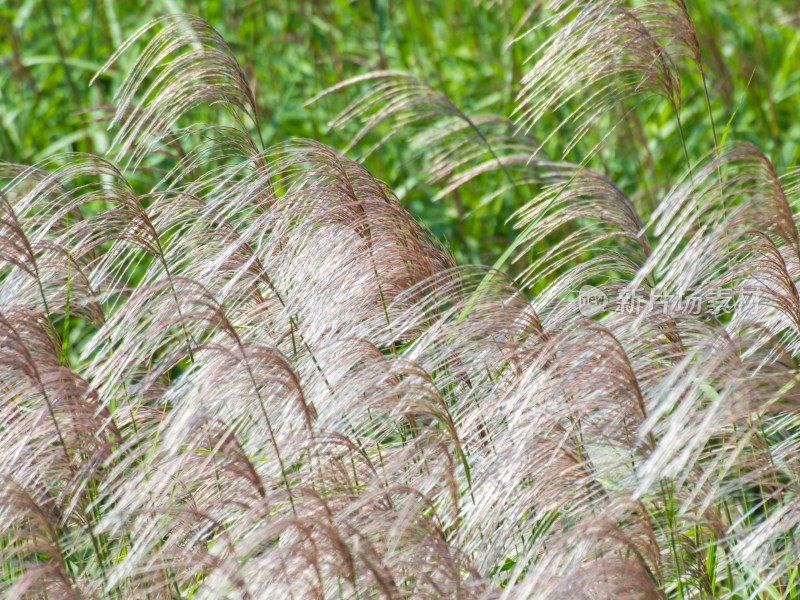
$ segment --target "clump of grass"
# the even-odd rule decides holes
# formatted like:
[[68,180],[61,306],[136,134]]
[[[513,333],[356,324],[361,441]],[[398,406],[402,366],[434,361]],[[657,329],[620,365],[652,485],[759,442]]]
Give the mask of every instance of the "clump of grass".
[[[799,598],[800,448],[798,353],[800,349],[800,248],[795,209],[800,189],[793,171],[781,176],[758,148],[716,134],[709,100],[708,155],[694,159],[684,147],[687,172],[648,214],[603,172],[566,159],[595,120],[627,102],[668,102],[681,135],[681,70],[703,68],[693,23],[681,1],[634,6],[599,0],[549,3],[554,27],[522,85],[517,120],[467,113],[429,85],[403,74],[383,70],[335,87],[369,86],[336,122],[367,118],[360,139],[384,120],[401,119],[390,136],[425,123],[417,139],[430,157],[430,179],[448,193],[493,170],[502,176],[487,203],[508,192],[521,202],[513,218],[520,233],[494,266],[506,267],[521,253],[535,258],[513,278],[484,266],[457,266],[448,249],[410,216],[388,186],[338,151],[306,139],[263,148],[259,115],[247,77],[222,37],[198,17],[175,15],[150,23],[119,49],[119,55],[156,28],[115,99],[115,151],[104,157],[73,153],[36,166],[4,165],[0,216],[0,547],[2,588],[7,597],[372,598]],[[557,160],[549,160],[533,128],[540,114],[573,106],[562,126],[571,130]],[[203,102],[222,107],[226,126],[180,124]],[[590,316],[575,291],[590,282],[610,301]]]

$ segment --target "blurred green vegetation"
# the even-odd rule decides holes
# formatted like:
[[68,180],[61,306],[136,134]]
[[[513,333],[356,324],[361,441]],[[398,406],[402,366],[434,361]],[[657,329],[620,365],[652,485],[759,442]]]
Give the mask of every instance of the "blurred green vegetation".
[[[151,19],[167,13],[186,12],[204,17],[228,42],[255,89],[265,146],[296,137],[310,137],[343,149],[358,129],[358,122],[339,130],[326,126],[360,90],[348,88],[307,106],[305,102],[338,81],[377,69],[395,69],[417,76],[448,96],[464,113],[511,116],[529,56],[549,33],[537,30],[515,44],[507,43],[539,19],[536,2],[436,0],[373,0],[366,2],[291,0],[255,1],[159,0],[155,2],[99,0],[10,0],[0,7],[0,150],[6,162],[32,163],[59,152],[106,152],[111,137],[97,108],[108,105],[137,52],[129,52],[90,87],[91,77],[129,36]],[[726,2],[700,0],[688,6],[700,39],[717,139],[751,141],[771,157],[779,172],[798,163],[800,145],[798,43],[800,39],[800,10],[794,2],[737,0]],[[367,167],[392,187],[408,209],[451,246],[459,263],[493,263],[515,236],[509,217],[528,197],[510,192],[480,208],[482,198],[504,183],[501,172],[484,175],[438,201],[433,200],[438,190],[424,179],[426,154],[409,142],[410,131],[396,136],[364,160]],[[611,136],[605,137],[629,107],[623,106],[600,121],[566,158],[579,164],[601,140],[601,148],[586,164],[609,175],[636,203],[644,217],[687,166],[673,110],[665,101],[653,100],[638,106]],[[682,67],[682,100],[681,121],[689,159],[696,160],[715,149],[701,76],[695,68]],[[567,127],[541,148],[542,158],[558,159],[571,136]],[[565,115],[569,105],[539,122],[529,134],[544,140]],[[380,127],[348,153],[357,158],[381,137]],[[220,122],[211,109],[191,114],[198,121]]]

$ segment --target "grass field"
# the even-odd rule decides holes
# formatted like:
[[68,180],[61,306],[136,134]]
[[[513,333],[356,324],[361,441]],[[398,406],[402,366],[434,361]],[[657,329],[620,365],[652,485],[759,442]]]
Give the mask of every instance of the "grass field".
[[800,599],[800,235],[797,228],[800,197],[800,10],[790,2],[594,0],[163,2],[33,0],[0,4],[0,186],[0,590],[9,598],[373,598]]
[[[378,69],[398,70],[426,81],[468,115],[512,116],[528,57],[547,37],[538,31],[508,48],[508,42],[543,12],[523,3],[499,2],[271,2],[44,2],[36,1],[7,3],[2,9],[4,75],[2,79],[3,120],[0,124],[0,148],[6,160],[30,164],[61,151],[105,153],[110,141],[105,122],[94,120],[100,115],[84,111],[109,104],[133,56],[89,86],[94,74],[124,40],[153,17],[185,11],[205,18],[227,41],[254,87],[265,146],[304,136],[344,149],[363,123],[333,130],[326,125],[354,98],[354,92],[333,95],[308,107],[307,101],[339,81]],[[797,16],[789,2],[692,2],[690,10],[701,45],[713,118],[720,137],[756,143],[780,170],[798,164],[800,131],[796,121],[798,46]],[[506,220],[526,199],[524,194],[506,194],[478,211],[474,219],[466,218],[505,180],[502,174],[486,177],[432,202],[445,186],[426,177],[432,157],[413,145],[411,128],[370,156],[364,163],[395,190],[405,207],[450,243],[460,263],[492,264],[515,235]],[[643,107],[610,138],[587,166],[598,168],[631,193],[645,214],[687,167],[670,108],[658,103]],[[684,137],[692,162],[709,152],[709,121],[702,83],[695,72],[687,71],[682,89]],[[579,164],[629,106],[598,124],[568,157]],[[530,133],[534,141],[544,140],[572,107],[547,115]],[[563,130],[547,144],[541,158],[559,159],[570,135]],[[355,158],[363,156],[380,137],[376,133],[348,153]],[[213,118],[201,110],[197,119]]]

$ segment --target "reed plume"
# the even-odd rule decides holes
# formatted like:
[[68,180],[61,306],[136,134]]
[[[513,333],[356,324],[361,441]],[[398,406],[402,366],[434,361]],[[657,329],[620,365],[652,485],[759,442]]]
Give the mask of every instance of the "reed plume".
[[[3,164],[0,198],[0,587],[8,598],[340,598],[547,599],[798,598],[800,563],[800,383],[796,359],[800,346],[800,238],[797,227],[800,187],[794,170],[782,175],[753,144],[714,141],[648,214],[602,171],[564,160],[598,116],[637,96],[665,98],[680,119],[682,68],[703,69],[696,35],[684,2],[663,0],[636,7],[610,0],[552,1],[544,25],[554,28],[522,83],[517,116],[471,115],[417,77],[385,70],[341,83],[327,95],[360,85],[364,92],[334,122],[361,121],[352,148],[385,121],[390,127],[378,144],[407,131],[429,159],[428,178],[446,194],[491,171],[501,175],[486,201],[510,190],[520,201],[512,218],[520,233],[494,267],[457,265],[449,250],[407,212],[389,187],[344,153],[309,139],[264,148],[259,136],[259,110],[244,72],[221,36],[200,18],[174,14],[140,29],[103,68],[108,69],[141,38],[150,36],[114,101],[114,148],[106,157],[66,154],[33,166]],[[575,125],[556,160],[548,160],[534,128],[541,115],[575,103],[563,126]],[[194,107],[208,102],[223,109],[222,126],[181,124]],[[610,299],[599,313],[587,315],[576,291],[588,282]],[[502,269],[525,253],[535,258],[512,278]]]

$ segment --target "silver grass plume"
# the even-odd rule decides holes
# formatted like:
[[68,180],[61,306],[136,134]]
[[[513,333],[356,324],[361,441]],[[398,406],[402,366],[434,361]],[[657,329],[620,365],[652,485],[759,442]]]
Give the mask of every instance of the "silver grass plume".
[[[0,219],[0,563],[0,588],[9,598],[548,598],[738,598],[789,592],[800,562],[800,430],[798,426],[798,186],[792,173],[782,179],[764,154],[748,144],[715,149],[666,195],[648,220],[616,183],[597,171],[564,163],[527,163],[537,145],[507,130],[504,119],[466,119],[430,89],[392,74],[381,74],[381,92],[401,97],[380,119],[403,110],[429,118],[454,118],[451,131],[434,133],[441,162],[433,168],[445,188],[498,165],[507,168],[508,186],[541,186],[514,216],[522,231],[517,249],[534,252],[543,239],[560,237],[516,282],[486,267],[458,267],[449,252],[409,215],[386,185],[337,151],[305,139],[262,150],[244,124],[259,117],[245,77],[219,34],[197,17],[173,16],[149,25],[162,27],[144,50],[119,94],[115,156],[66,155],[33,167],[4,164]],[[578,82],[560,75],[576,66],[602,65],[592,80],[604,111],[621,97],[645,88],[680,103],[672,46],[692,49],[679,3],[657,2],[635,10],[611,2],[552,3],[558,15],[579,14],[542,52],[558,66],[534,72],[529,81],[545,77],[562,96]],[[737,300],[726,319],[680,306],[638,303],[636,312],[610,309],[592,319],[583,314],[572,292],[583,280],[609,271],[617,274],[605,292],[729,293]],[[178,129],[179,117],[205,101],[221,103],[233,113],[236,127],[203,127],[201,144],[185,149],[199,128]],[[155,151],[175,154],[173,167],[144,192],[133,178]],[[79,358],[66,355],[66,318],[80,318],[86,337]],[[561,96],[539,99],[530,84],[523,93],[527,121]],[[595,48],[572,47],[586,29],[601,36]],[[621,67],[606,60],[623,45],[626,51]],[[548,282],[542,294],[528,294],[537,280]],[[610,75],[622,77],[623,88],[609,88]],[[355,112],[378,109],[370,100]]]

